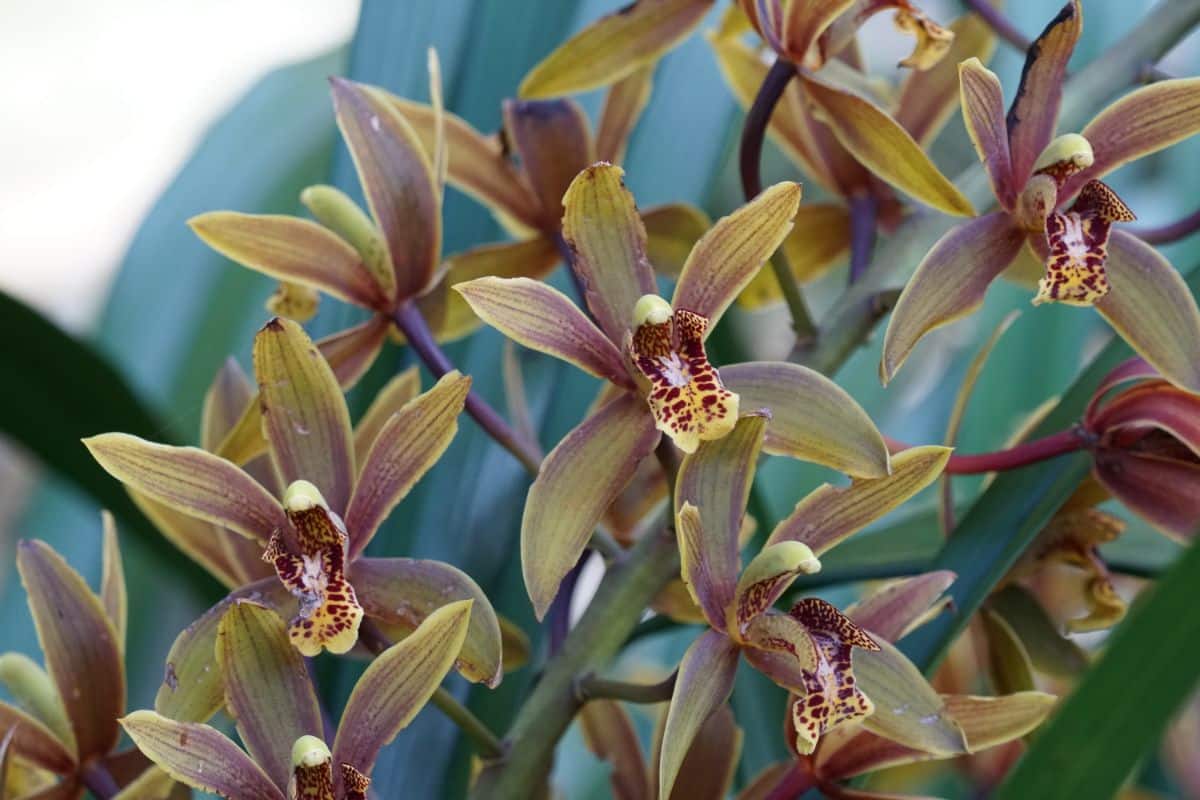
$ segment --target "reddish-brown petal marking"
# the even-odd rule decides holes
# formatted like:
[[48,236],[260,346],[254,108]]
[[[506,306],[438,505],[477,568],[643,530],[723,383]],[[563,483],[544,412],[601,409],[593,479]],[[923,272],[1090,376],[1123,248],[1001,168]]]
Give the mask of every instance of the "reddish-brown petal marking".
[[822,734],[842,724],[867,717],[874,712],[873,702],[856,686],[852,668],[852,649],[857,646],[871,651],[880,649],[865,631],[827,602],[816,598],[806,598],[796,604],[789,614],[807,627],[817,652],[816,670],[803,672],[806,693],[792,706],[792,721],[797,734],[796,748],[804,754],[812,753]]
[[292,752],[293,777],[287,795],[294,800],[334,800],[335,796],[334,791],[331,753],[325,743],[315,736],[305,735],[296,740]]
[[1132,221],[1136,217],[1108,186],[1098,181],[1090,181],[1083,189],[1069,213],[1052,213],[1046,220],[1046,236],[1049,249],[1045,276],[1040,281],[1034,305],[1050,301],[1083,306],[1091,305],[1108,294],[1110,287],[1105,268],[1108,240],[1113,222]]
[[701,441],[720,439],[732,430],[738,418],[739,397],[725,388],[716,370],[708,360],[703,341],[708,322],[706,318],[685,309],[670,311],[669,304],[654,296],[648,296],[638,303],[639,312],[645,310],[647,297],[658,301],[649,312],[636,314],[639,324],[631,339],[631,355],[638,369],[651,384],[647,399],[658,429],[670,436],[678,448],[687,453],[695,452]]
[[365,800],[370,783],[370,779],[351,764],[342,763],[340,767],[342,780],[344,800]]
[[315,487],[305,481],[296,481],[289,487],[284,499],[284,505],[294,530],[298,553],[290,550],[282,531],[275,532],[262,558],[273,564],[280,580],[299,601],[298,613],[289,624],[289,640],[305,656],[316,656],[324,648],[333,653],[345,653],[355,645],[363,612],[353,588],[345,577],[346,532],[340,518],[330,510]]

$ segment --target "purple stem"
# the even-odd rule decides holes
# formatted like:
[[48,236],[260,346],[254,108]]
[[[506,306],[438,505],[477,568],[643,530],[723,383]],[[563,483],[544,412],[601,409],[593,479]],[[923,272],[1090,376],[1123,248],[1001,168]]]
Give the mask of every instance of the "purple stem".
[[852,284],[858,281],[866,272],[869,267],[873,253],[876,235],[877,210],[878,206],[876,199],[872,194],[855,194],[850,200],[851,246],[849,273],[849,282]]
[[1167,225],[1150,228],[1128,230],[1131,234],[1150,244],[1168,244],[1185,238],[1200,230],[1200,209],[1183,218]]

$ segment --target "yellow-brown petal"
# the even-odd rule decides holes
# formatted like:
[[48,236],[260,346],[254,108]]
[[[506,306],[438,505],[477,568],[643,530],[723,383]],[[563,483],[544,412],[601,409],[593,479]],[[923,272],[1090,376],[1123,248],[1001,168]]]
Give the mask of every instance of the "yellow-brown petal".
[[[995,49],[995,38],[989,26],[976,14],[968,13],[956,19],[948,28],[954,38],[949,52],[930,69],[909,71],[902,82],[894,113],[895,120],[904,127],[922,147],[928,147],[952,114],[959,99],[959,71],[961,63],[971,58],[985,63]],[[1003,105],[1000,110],[1001,129],[1003,127]]]
[[623,160],[630,136],[649,100],[653,81],[653,66],[647,65],[636,70],[612,85],[606,95],[597,126],[595,151],[597,160],[619,163]]
[[621,704],[614,700],[592,700],[584,705],[579,714],[580,729],[586,746],[598,758],[610,765],[610,782],[615,800],[650,800],[648,789],[650,784],[637,733],[632,720]]
[[[804,284],[822,277],[846,256],[850,247],[850,219],[847,207],[841,204],[802,204],[793,220],[793,228],[781,245],[783,255],[788,267],[799,283]],[[751,310],[782,301],[783,295],[772,268],[763,267],[753,278],[738,297],[738,305]]]
[[1014,182],[1007,128],[1005,122],[1002,88],[998,77],[984,66],[979,59],[971,58],[958,65],[958,72],[963,119],[978,156],[988,174],[994,194],[1004,209],[1013,209],[1019,186]]
[[415,365],[404,370],[391,378],[373,399],[367,410],[355,425],[354,434],[356,461],[360,474],[368,452],[382,428],[392,416],[420,393],[420,368]]
[[695,244],[711,228],[711,221],[705,213],[697,207],[684,203],[672,203],[646,209],[641,214],[647,234],[647,256],[657,274],[677,279]]
[[568,186],[578,173],[596,160],[587,118],[581,107],[571,99],[509,101],[504,102],[503,112],[505,132],[520,161],[521,167],[538,200],[542,210],[541,230],[556,232],[562,218],[562,202]]

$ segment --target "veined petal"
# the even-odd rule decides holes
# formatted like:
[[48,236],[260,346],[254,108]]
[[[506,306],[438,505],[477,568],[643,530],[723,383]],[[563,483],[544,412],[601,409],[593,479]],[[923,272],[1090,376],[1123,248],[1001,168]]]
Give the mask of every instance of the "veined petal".
[[472,600],[451,602],[428,616],[410,636],[389,648],[373,660],[356,684],[347,702],[333,747],[334,763],[351,765],[363,775],[370,775],[380,749],[392,741],[398,732],[409,724],[440,685],[443,678],[456,659],[467,635]]
[[1105,267],[1112,287],[1108,295],[1095,304],[1097,309],[1130,346],[1158,370],[1164,378],[1191,392],[1200,392],[1200,312],[1188,286],[1167,261],[1153,248],[1132,235],[1115,229],[1110,236]]
[[1007,115],[1007,125],[1011,149],[1013,186],[1023,187],[1032,173],[1035,161],[1053,137],[1057,123],[1067,65],[1082,30],[1082,8],[1079,0],[1069,0],[1029,48],[1018,89]]
[[135,711],[120,720],[122,726],[140,750],[176,780],[198,790],[232,798],[261,798],[265,800],[285,800],[284,794],[258,765],[229,739],[209,725],[173,721],[152,711]]
[[1003,93],[999,79],[976,58],[971,58],[958,65],[958,72],[963,119],[978,156],[988,174],[993,191],[1003,209],[1014,209],[1018,187],[1014,180],[1003,102]]
[[1091,420],[1092,430],[1107,431],[1120,427],[1140,428],[1152,427],[1166,432],[1192,451],[1195,458],[1200,459],[1200,396],[1157,381],[1144,387],[1135,387],[1120,393]]
[[176,447],[151,443],[128,434],[103,434],[83,441],[103,468],[131,489],[181,512],[230,529],[263,544],[274,530],[287,524],[282,507],[259,483],[229,461],[194,447]]
[[955,216],[968,216],[975,213],[970,203],[938,169],[906,130],[875,104],[857,94],[806,75],[803,79],[805,92],[820,112],[819,118],[833,131],[840,143],[874,174],[889,184],[934,208]]
[[948,447],[922,446],[907,449],[891,457],[892,474],[880,478],[854,479],[849,486],[841,487],[826,484],[813,491],[798,503],[792,513],[778,524],[768,540],[771,544],[790,540],[805,543],[819,556],[846,538],[903,503],[936,480],[952,453]]
[[239,737],[252,757],[278,786],[286,786],[292,773],[291,752],[296,739],[306,734],[319,735],[323,732],[320,708],[303,658],[290,644],[285,624],[274,611],[249,601],[237,601],[230,606],[219,623],[215,657],[224,678],[226,707],[236,722]]
[[[68,773],[76,751],[75,738],[71,722],[67,715],[61,694],[50,675],[28,656],[15,652],[0,654],[0,682],[20,708],[0,703],[0,730],[13,730],[27,724],[33,728],[27,739],[20,737],[14,745],[24,756],[26,750],[36,754],[27,756],[42,766],[60,773]],[[59,754],[59,750],[65,751],[66,755]]]
[[586,746],[596,757],[610,765],[610,781],[614,800],[650,800],[648,788],[650,784],[637,733],[632,720],[621,704],[613,700],[595,700],[585,704],[579,713],[580,729]]
[[597,125],[596,140],[596,159],[618,164],[623,160],[630,136],[649,100],[652,88],[654,67],[648,64],[636,70],[611,86],[606,95]]
[[[701,726],[685,756],[676,777],[670,796],[671,800],[722,800],[728,795],[739,764],[742,750],[743,736],[728,703],[717,708]],[[662,713],[655,727],[651,753],[651,763],[655,772],[647,788],[658,786],[658,768],[660,764],[667,715]]]
[[240,264],[282,281],[291,282],[318,289],[340,299],[370,308],[378,308],[386,302],[383,289],[364,264],[358,252],[335,234],[316,222],[291,216],[245,214],[229,211],[217,211],[199,215],[187,221],[190,227],[210,247]]
[[677,776],[693,741],[708,718],[725,703],[731,692],[738,663],[738,648],[723,634],[710,630],[701,635],[688,649],[681,662],[666,720],[659,766],[658,797],[669,798]]
[[915,666],[897,649],[885,639],[877,638],[878,650],[857,650],[854,655],[854,667],[859,687],[874,703],[876,712],[862,722],[865,728],[883,737],[932,754],[948,756],[966,753],[968,749],[963,730],[946,709],[944,701]]
[[430,282],[438,262],[441,245],[441,220],[439,196],[428,156],[411,126],[381,90],[335,77],[331,82],[337,122],[350,151],[372,214],[384,236],[395,273],[397,287],[394,300],[417,296]]
[[106,614],[112,624],[119,650],[123,653],[125,648],[128,612],[128,601],[124,570],[114,518],[110,512],[102,511],[103,536],[102,549],[102,573],[99,596]]
[[696,244],[688,258],[676,284],[672,305],[678,309],[685,309],[708,319],[710,331],[763,264],[779,246],[792,227],[792,219],[797,212],[802,192],[799,184],[784,182],[770,187],[738,210],[719,220]]
[[118,734],[117,718],[124,711],[125,689],[123,661],[115,630],[100,601],[83,580],[56,552],[43,542],[24,540],[18,543],[16,564],[24,587],[47,669],[58,689],[74,732],[80,762],[107,754],[116,745]]
[[466,639],[457,657],[456,668],[470,681],[484,683],[490,687],[498,685],[502,677],[502,629],[493,607],[477,584],[465,573],[451,565],[438,561],[401,558],[359,558],[352,564],[350,574],[367,614],[405,635],[416,629],[427,617],[449,601],[472,600],[473,604]]
[[269,605],[282,617],[288,618],[295,609],[295,604],[278,578],[272,576],[247,585],[223,599],[181,632],[175,640],[167,655],[164,680],[155,697],[155,710],[163,716],[182,721],[199,722],[207,720],[225,704],[224,685],[221,671],[215,660],[215,648],[220,621],[230,606],[239,599],[244,598]]
[[[781,245],[783,256],[791,272],[801,284],[816,280],[845,257],[850,248],[850,221],[847,207],[842,204],[802,204],[793,221],[793,228]],[[784,300],[773,270],[764,266],[754,277],[738,297],[739,304],[746,309],[754,309]]]
[[622,168],[606,164],[596,164],[584,170],[572,182],[563,200],[564,211],[562,233],[573,254],[573,268],[584,286],[588,306],[600,326],[614,343],[620,345],[633,326],[634,307],[641,296],[656,292],[654,275],[646,256],[646,231],[631,194],[624,185]]
[[527,496],[522,522],[521,545],[523,575],[537,618],[542,618],[556,595],[560,581],[575,564],[603,513],[628,482],[641,460],[648,456],[660,438],[641,398],[626,392],[597,411],[564,437],[543,462]]
[[[952,114],[959,99],[959,71],[961,62],[971,59],[977,62],[987,62],[995,48],[995,38],[989,26],[976,14],[968,13],[957,18],[948,28],[954,37],[950,50],[930,69],[909,71],[903,79],[895,107],[894,118],[923,147],[928,147]],[[1001,102],[998,118],[1003,131],[1003,106]],[[1004,139],[1007,153],[1007,135]]]
[[828,378],[809,368],[784,362],[750,362],[721,367],[720,374],[726,386],[741,397],[741,407],[746,410],[767,409],[770,415],[764,448],[766,452],[821,464],[858,477],[879,477],[889,474],[889,456],[882,436],[857,401]]
[[[447,176],[450,184],[474,198],[494,211],[516,220],[525,227],[534,228],[541,222],[541,211],[537,200],[509,160],[498,137],[483,135],[458,116],[444,111],[443,115],[447,160]],[[401,112],[419,138],[426,153],[433,152],[435,132],[435,116],[432,107],[385,93],[386,99]]]
[[925,334],[971,313],[979,307],[990,284],[1016,257],[1026,237],[1025,232],[1015,227],[1005,213],[999,211],[964,222],[948,232],[928,252],[905,287],[892,314],[885,334],[880,372],[883,383],[888,383]]
[[647,235],[647,256],[656,273],[663,276],[677,278],[695,244],[711,228],[711,222],[706,214],[697,207],[684,203],[671,203],[647,209],[641,213]]
[[345,519],[350,539],[349,557],[353,559],[362,552],[386,517],[425,473],[436,463],[457,433],[457,415],[461,414],[472,380],[454,370],[445,375],[429,390],[407,403],[384,424],[370,449],[355,488]]
[[578,173],[595,161],[590,129],[586,115],[578,104],[569,99],[505,101],[503,110],[505,130],[520,159],[522,168],[530,183],[542,209],[542,230],[554,231],[562,217],[562,201],[567,188]]
[[1190,543],[1200,522],[1200,464],[1124,451],[1107,451],[1096,458],[1094,473],[1099,481],[1109,493],[1137,515],[1178,541]]
[[420,369],[414,365],[393,376],[374,398],[367,410],[355,426],[354,433],[356,460],[360,474],[368,452],[383,427],[393,415],[399,411],[420,393]]
[[1096,417],[1099,409],[1103,408],[1109,392],[1124,383],[1160,378],[1158,371],[1143,358],[1136,356],[1128,359],[1120,364],[1107,374],[1094,391],[1084,415],[1084,420],[1089,425]]
[[820,562],[806,545],[793,541],[783,541],[766,547],[749,563],[738,580],[734,602],[727,613],[728,629],[742,634],[752,620],[769,609],[800,574],[814,574],[820,570]]
[[1161,150],[1200,132],[1200,78],[1185,78],[1160,81],[1133,91],[1108,106],[1085,127],[1081,134],[1092,146],[1094,160],[1090,166],[1068,180],[1062,191],[1063,197],[1069,197],[1089,181],[1100,178],[1124,164]]
[[12,732],[13,737],[8,746],[10,752],[40,767],[61,775],[72,774],[76,768],[75,756],[65,743],[38,719],[7,703],[0,701],[0,729],[7,733]]
[[263,410],[263,431],[269,443],[272,460],[285,484],[304,479],[315,484],[335,511],[340,512],[347,508],[355,475],[352,431],[347,408],[338,382],[332,370],[300,326],[292,321],[277,318],[264,325],[255,338],[253,357]]
[[934,606],[957,577],[952,571],[940,570],[894,581],[875,591],[867,597],[846,609],[846,615],[861,627],[871,631],[874,636],[894,643],[914,628]]
[[1052,694],[1036,691],[1026,691],[995,697],[985,697],[966,695],[947,695],[943,696],[946,710],[961,727],[966,737],[969,752],[978,752],[1020,738],[1038,727],[1049,715],[1059,699]]
[[444,309],[435,331],[439,341],[452,341],[471,333],[480,326],[480,320],[461,295],[451,290],[454,286],[483,277],[544,279],[560,261],[560,255],[550,238],[538,235],[522,241],[485,245],[450,256],[443,265],[446,272],[442,287],[435,290],[444,292]]
[[676,480],[674,501],[678,514],[683,577],[713,626],[724,630],[727,610],[734,602],[740,565],[738,536],[763,442],[767,418],[760,416],[748,416],[741,419],[731,433],[722,439],[706,442],[682,460]]
[[657,60],[681,41],[698,25],[713,4],[713,0],[636,0],[629,5],[590,24],[561,45],[528,73],[520,85],[519,94],[525,98],[544,98],[577,93],[610,84]]
[[205,395],[200,428],[200,447],[211,452],[216,452],[221,442],[236,425],[254,396],[254,387],[236,360],[231,357],[226,359],[216,374]]
[[650,386],[646,398],[658,429],[670,436],[677,448],[686,453],[694,452],[701,442],[718,439],[726,435],[736,423],[739,412],[739,397],[725,388],[709,360],[703,344],[709,321],[703,317],[683,308],[672,311],[670,306],[656,295],[648,295],[639,300],[635,310],[637,327],[626,348],[634,364]]
[[854,5],[854,0],[810,0],[810,2],[791,2],[786,4],[782,21],[781,52],[788,54],[792,59],[799,62],[803,61],[822,33],[843,13]]
[[546,284],[526,278],[481,278],[454,286],[479,317],[519,344],[562,359],[595,376],[634,389],[620,351],[590,319],[563,293]]

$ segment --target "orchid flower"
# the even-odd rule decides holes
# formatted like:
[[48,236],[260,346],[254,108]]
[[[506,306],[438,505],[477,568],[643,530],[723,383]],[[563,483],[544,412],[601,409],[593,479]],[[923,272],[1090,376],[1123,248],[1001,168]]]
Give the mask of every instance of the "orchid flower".
[[703,341],[734,299],[786,234],[801,197],[799,186],[787,182],[771,187],[738,211],[721,220],[697,242],[686,261],[670,304],[657,295],[654,277],[646,257],[646,232],[619,167],[601,163],[582,171],[565,194],[563,230],[594,323],[561,292],[529,279],[482,278],[454,286],[478,316],[518,343],[568,361],[607,382],[594,411],[547,456],[528,494],[522,526],[522,563],[527,588],[539,618],[546,612],[564,575],[573,567],[603,514],[665,434],[686,453],[731,431],[741,408],[770,408],[774,416],[768,435],[768,451],[813,461],[859,476],[887,475],[889,465],[880,434],[860,407],[838,386],[814,371],[791,364],[763,362],[728,366],[719,371],[708,362]]
[[1060,11],[1030,48],[1015,99],[1005,117],[999,80],[975,58],[959,65],[963,117],[984,166],[1000,209],[955,227],[933,246],[905,287],[890,321],[884,343],[880,375],[887,383],[925,333],[969,314],[981,305],[987,288],[997,276],[1022,259],[1045,265],[1034,303],[1053,302],[1095,306],[1121,336],[1171,383],[1200,392],[1200,310],[1180,276],[1153,248],[1114,225],[1135,219],[1132,212],[1100,178],[1121,166],[1200,132],[1200,79],[1167,80],[1135,90],[1103,110],[1080,132],[1054,137],[1067,63],[1082,29],[1082,10],[1078,0],[1072,0]]
[[235,720],[245,751],[218,730],[204,724],[177,721],[148,710],[133,712],[119,721],[139,749],[171,777],[198,790],[237,800],[254,797],[264,800],[365,800],[378,752],[408,725],[437,689],[468,637],[472,600],[454,601],[430,613],[408,637],[384,651],[369,665],[352,690],[330,749],[323,737],[323,722],[317,696],[303,658],[289,644],[290,634],[274,611],[245,600],[232,604],[220,620],[217,654],[225,688],[225,702]]
[[[803,81],[790,81],[769,119],[768,133],[805,176],[834,197],[834,201],[803,205],[798,212],[792,232],[783,243],[783,253],[792,272],[802,284],[817,279],[844,259],[850,248],[852,204],[867,201],[873,206],[874,225],[880,233],[892,233],[905,212],[894,186],[935,207],[944,207],[944,199],[927,188],[946,182],[921,151],[932,143],[958,103],[957,63],[972,56],[987,61],[996,43],[989,27],[973,14],[964,15],[948,26],[954,43],[936,63],[906,73],[899,86],[880,90],[856,67],[836,59],[819,73],[830,85],[858,91],[864,98],[858,101],[831,93],[828,87],[817,88],[823,94],[810,96]],[[769,73],[760,49],[738,36],[748,24],[738,5],[731,6],[722,25],[708,36],[727,84],[743,108],[750,107]],[[880,180],[876,156],[860,159],[856,154],[879,139],[880,149],[895,146],[880,139],[884,132],[895,142],[904,141],[906,135],[917,147],[889,154],[891,163],[902,158],[928,176],[922,183]],[[772,271],[762,270],[738,299],[747,308],[756,308],[783,298]],[[849,116],[830,108],[825,116],[816,101],[825,96],[833,102],[854,103],[865,110],[867,101],[876,108],[862,130],[846,127],[854,124]]]
[[[874,729],[915,737],[922,746],[961,750],[960,732],[944,719],[934,691],[902,655],[828,602],[814,597],[801,598],[786,613],[771,608],[798,576],[820,570],[818,554],[935,480],[949,454],[945,448],[915,448],[899,478],[881,477],[839,491],[827,486],[800,503],[794,515],[780,524],[761,552],[742,569],[738,550],[738,532],[769,422],[764,415],[743,416],[732,433],[717,441],[707,442],[682,460],[674,500],[683,578],[709,626],[683,657],[667,717],[660,767],[660,796],[668,796],[682,759],[701,724],[728,698],[740,658],[803,700],[796,705],[797,747],[810,754],[828,732],[859,720],[869,720]],[[841,511],[848,507],[863,514],[852,522]],[[826,510],[843,524],[822,524]],[[868,676],[858,674],[866,666]]]
[[[786,786],[798,795],[806,786],[827,787],[881,769],[956,757],[964,753],[973,754],[1018,740],[1039,726],[1053,710],[1058,698],[1040,691],[1022,691],[994,697],[954,694],[938,694],[939,714],[951,723],[946,728],[957,733],[944,748],[931,741],[907,738],[906,731],[873,729],[864,722],[851,722],[828,732],[813,752],[796,720],[804,715],[805,698],[792,695],[788,702],[787,745],[797,759],[793,764],[773,764],[743,790],[739,798],[761,797],[776,787]],[[870,632],[875,641],[890,646],[939,611],[941,593],[956,579],[952,573],[933,572],[890,583],[846,610],[846,616]],[[850,790],[836,785],[836,795],[871,800],[901,800],[905,795],[884,794],[868,790]]]
[[255,338],[254,362],[270,462],[281,483],[261,484],[251,473],[203,449],[156,444],[125,434],[103,434],[84,442],[103,467],[135,493],[178,515],[227,530],[256,543],[260,558],[273,567],[275,575],[242,585],[180,636],[169,658],[171,666],[159,697],[160,709],[203,720],[220,706],[218,676],[209,674],[212,642],[223,609],[238,597],[253,597],[290,619],[288,634],[301,654],[345,653],[355,645],[364,613],[389,630],[409,631],[449,598],[476,600],[460,669],[469,679],[496,685],[501,677],[499,623],[481,590],[467,575],[442,562],[394,558],[367,558],[362,554],[385,518],[448,447],[454,435],[471,379],[452,371],[431,389],[402,402],[417,386],[393,385],[368,413],[356,436],[335,374],[297,323],[276,318],[263,327]]
[[[21,541],[17,546],[17,568],[28,595],[28,603],[45,661],[45,669],[23,654],[12,652],[0,655],[0,679],[14,703],[0,702],[0,766],[11,760],[9,776],[0,769],[0,793],[6,797],[79,798],[100,774],[127,790],[121,797],[165,796],[173,783],[135,750],[116,752],[120,731],[117,718],[124,713],[127,692],[124,664],[128,599],[117,533],[111,515],[103,513],[102,573],[99,593],[94,593],[83,578],[43,541]],[[152,785],[163,794],[148,794]]]

